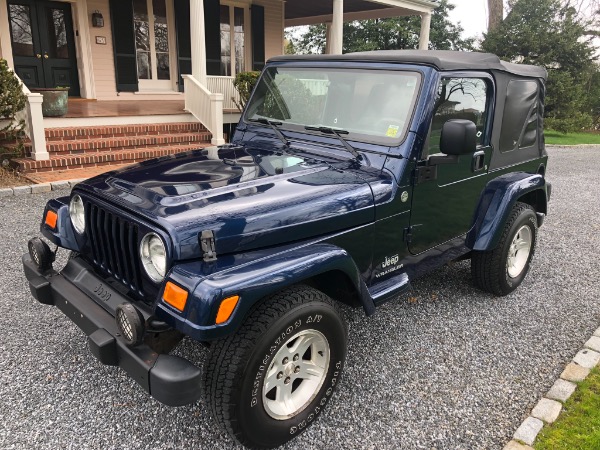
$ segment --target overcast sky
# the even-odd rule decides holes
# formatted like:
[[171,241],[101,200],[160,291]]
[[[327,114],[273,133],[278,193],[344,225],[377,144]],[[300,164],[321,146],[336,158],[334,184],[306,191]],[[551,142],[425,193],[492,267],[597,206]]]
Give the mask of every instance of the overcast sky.
[[450,19],[455,23],[460,22],[465,31],[464,32],[464,37],[469,37],[480,36],[487,30],[487,0],[451,0],[450,3],[454,4],[455,8],[450,14]]

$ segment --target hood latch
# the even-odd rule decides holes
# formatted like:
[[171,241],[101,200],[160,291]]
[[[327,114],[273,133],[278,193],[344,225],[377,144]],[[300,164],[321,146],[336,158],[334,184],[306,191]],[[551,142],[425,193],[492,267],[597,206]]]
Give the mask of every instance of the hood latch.
[[200,237],[200,242],[203,253],[203,258],[205,262],[209,262],[216,261],[217,259],[214,234],[212,230],[202,230]]

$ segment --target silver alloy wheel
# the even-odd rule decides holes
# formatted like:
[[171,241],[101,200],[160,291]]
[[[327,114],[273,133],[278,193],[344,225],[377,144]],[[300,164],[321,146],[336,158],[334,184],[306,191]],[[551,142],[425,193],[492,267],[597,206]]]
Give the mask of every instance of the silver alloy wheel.
[[532,232],[529,226],[523,225],[516,233],[510,246],[508,251],[507,266],[507,272],[510,278],[514,278],[518,277],[524,269],[528,261],[532,245]]
[[319,331],[312,329],[299,332],[290,338],[278,351],[274,357],[264,379],[262,394],[263,403],[266,411],[271,417],[277,420],[285,420],[295,416],[306,408],[314,399],[324,383],[329,368],[330,358],[330,348],[327,338]]

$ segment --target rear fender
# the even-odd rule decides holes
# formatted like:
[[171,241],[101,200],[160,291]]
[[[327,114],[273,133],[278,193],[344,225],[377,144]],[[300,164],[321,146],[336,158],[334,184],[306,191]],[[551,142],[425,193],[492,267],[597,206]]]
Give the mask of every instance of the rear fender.
[[[183,315],[178,314],[167,305],[159,301],[156,310],[160,317],[182,332],[197,340],[208,340],[223,337],[233,332],[239,327],[254,305],[262,299],[292,285],[303,283],[311,285],[311,279],[331,272],[340,273],[347,277],[358,300],[368,316],[375,312],[375,305],[352,257],[343,249],[330,244],[320,243],[294,249],[230,268],[203,278],[194,287],[190,286],[193,292]],[[221,300],[238,294],[240,299],[232,315],[226,323],[219,325],[214,324]],[[186,263],[175,267],[168,277],[184,287],[189,282],[190,267]]]
[[518,172],[500,176],[488,183],[480,199],[477,209],[474,226],[467,235],[466,242],[467,247],[477,251],[488,251],[493,249],[498,245],[502,232],[510,214],[517,201],[523,201],[533,206],[537,213],[543,214],[547,213],[548,187],[543,175]]

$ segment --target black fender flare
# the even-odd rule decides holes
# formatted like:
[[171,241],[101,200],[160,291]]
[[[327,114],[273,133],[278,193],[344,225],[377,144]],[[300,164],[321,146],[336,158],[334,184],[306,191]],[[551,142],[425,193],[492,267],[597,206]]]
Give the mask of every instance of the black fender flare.
[[549,185],[542,174],[532,174],[521,172],[516,172],[497,177],[487,184],[480,198],[475,215],[474,225],[467,234],[465,245],[472,250],[481,251],[487,251],[492,250],[498,245],[502,231],[511,212],[518,200],[532,193],[536,194],[537,203],[536,212],[546,214],[549,195]]

